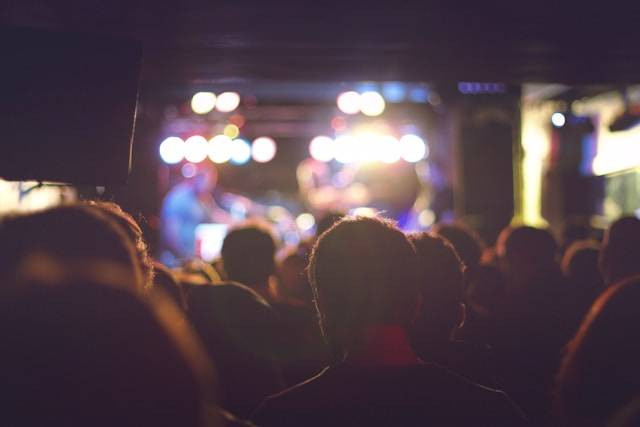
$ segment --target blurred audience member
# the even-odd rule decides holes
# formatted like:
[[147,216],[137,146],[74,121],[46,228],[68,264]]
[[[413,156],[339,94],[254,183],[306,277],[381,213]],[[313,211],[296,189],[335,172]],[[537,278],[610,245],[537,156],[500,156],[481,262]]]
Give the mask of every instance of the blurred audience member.
[[255,223],[248,223],[231,230],[224,239],[221,251],[221,255],[227,280],[239,282],[255,291],[267,301],[272,299],[270,288],[270,278],[275,272],[275,241],[269,229],[261,224]]
[[275,314],[267,302],[255,292],[243,285],[236,283],[227,283],[216,285],[203,285],[190,287],[187,298],[188,316],[219,372],[222,393],[222,404],[226,409],[239,416],[248,416],[265,397],[282,389],[283,383],[277,360],[277,353],[282,334]]
[[[177,311],[169,301],[152,298],[144,301],[122,286],[115,287],[104,283],[95,270],[90,280],[74,279],[68,282],[22,285],[21,291],[0,301],[0,334],[3,338],[3,349],[0,353],[0,372],[3,401],[2,425],[19,426],[59,425],[64,426],[222,426],[220,416],[214,405],[210,387],[213,383],[212,369],[205,355],[184,322],[176,322]],[[68,263],[67,268],[73,270],[78,264]]]
[[346,216],[345,214],[340,212],[328,212],[319,218],[316,225],[316,237],[320,236],[337,222]]
[[419,308],[419,288],[417,259],[412,245],[402,232],[389,222],[376,218],[343,219],[322,234],[316,243],[310,261],[309,274],[323,331],[332,351],[333,363],[317,376],[266,400],[253,417],[259,425],[298,426],[413,425],[521,425],[520,416],[503,393],[482,387],[435,365],[423,363],[410,346],[407,331]]
[[173,272],[158,261],[153,261],[155,275],[153,284],[154,288],[160,289],[173,300],[174,304],[182,310],[186,310],[186,303],[183,290],[181,286],[175,278]]
[[412,346],[423,360],[435,362],[484,385],[495,385],[495,370],[492,370],[492,362],[488,349],[483,345],[477,346],[470,343],[455,340],[456,331],[465,323],[466,309],[464,302],[464,281],[463,272],[464,266],[452,246],[441,237],[427,233],[416,233],[409,236],[416,249],[420,276],[420,291],[422,304],[418,315],[410,334]]
[[555,404],[561,425],[574,426],[603,426],[619,409],[628,404],[640,393],[640,339],[636,325],[640,322],[640,278],[632,277],[607,289],[595,302],[576,335],[569,344],[557,377]]
[[455,223],[453,224],[436,224],[432,231],[436,234],[444,238],[451,244],[466,267],[472,269],[478,266],[485,246],[479,236],[471,229],[462,223]]
[[640,220],[634,217],[623,217],[614,222],[605,233],[604,239],[600,255],[600,268],[605,284],[608,285],[615,283],[627,277],[640,273],[640,243]]
[[[81,204],[71,204],[32,213],[7,216],[0,221],[0,280],[3,284],[2,290],[9,290],[11,284],[16,282],[16,274],[22,264],[31,257],[42,255],[63,260],[72,259],[85,269],[112,275],[118,274],[126,279],[122,281],[139,292],[143,291],[143,279],[140,265],[131,241],[126,235],[122,228],[98,210]],[[62,277],[67,273],[62,269],[58,269],[55,274]],[[43,273],[53,275],[52,270]]]

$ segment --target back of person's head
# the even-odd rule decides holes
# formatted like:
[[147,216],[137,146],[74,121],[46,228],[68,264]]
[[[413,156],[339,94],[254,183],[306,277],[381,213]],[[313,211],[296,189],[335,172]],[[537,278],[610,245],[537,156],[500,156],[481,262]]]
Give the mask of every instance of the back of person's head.
[[4,425],[19,426],[57,425],[74,426],[200,426],[207,420],[217,426],[210,388],[213,384],[212,369],[205,354],[184,322],[175,321],[176,310],[168,300],[143,299],[126,289],[80,280],[51,286],[31,283],[18,293],[0,302],[0,334],[3,338],[0,362],[3,408],[2,417]]
[[306,273],[306,269],[308,264],[308,256],[305,251],[295,250],[288,253],[279,261],[277,266],[278,276],[278,294],[284,301],[293,300],[304,303],[307,305],[312,304],[312,294]]
[[561,264],[562,271],[565,277],[569,279],[572,283],[585,288],[598,288],[602,286],[602,280],[598,264],[600,249],[598,243],[590,240],[580,240],[574,242],[568,247],[563,256]]
[[422,298],[422,305],[418,319],[415,325],[416,335],[430,338],[425,335],[438,335],[434,338],[448,339],[453,329],[460,324],[462,319],[461,312],[461,304],[463,304],[464,290],[463,264],[452,246],[441,237],[425,232],[409,235],[410,239],[415,247],[418,260],[420,276],[420,287]]
[[359,344],[367,330],[372,327],[390,325],[408,327],[415,317],[419,298],[417,262],[413,246],[405,235],[390,221],[380,218],[358,217],[343,219],[335,224],[317,240],[310,259],[309,278],[314,294],[323,332],[336,358],[343,356],[348,349]]
[[634,217],[623,217],[614,222],[605,233],[604,239],[601,251],[600,266],[601,271],[606,284],[614,283],[624,278],[640,273],[640,230],[640,220]]
[[546,230],[528,226],[520,226],[516,227],[508,227],[500,234],[497,244],[497,248],[501,268],[510,281],[517,280],[526,283],[532,278],[544,275],[552,271],[556,268],[555,260],[557,247],[553,236]]
[[130,240],[136,251],[136,255],[144,278],[145,287],[148,288],[152,287],[154,273],[153,266],[153,262],[149,254],[148,246],[143,236],[142,230],[140,226],[130,214],[126,212],[117,204],[113,202],[101,201],[88,201],[87,205],[100,211],[100,212],[120,226]]
[[131,280],[127,280],[138,290],[142,290],[143,280],[133,246],[122,229],[95,209],[79,204],[70,204],[32,213],[7,216],[0,223],[0,280],[4,281],[4,287],[15,282],[15,277],[21,266],[30,256],[41,255],[63,259],[72,259],[78,262],[86,262],[86,268],[99,268],[98,264],[105,266],[109,264],[125,270]]
[[616,409],[627,403],[640,392],[640,338],[637,326],[640,321],[640,277],[634,276],[609,288],[596,300],[576,335],[569,344],[557,377],[555,405],[558,415],[569,425],[581,426],[602,425],[612,416]]
[[316,225],[316,236],[318,237],[321,235],[337,222],[346,216],[345,214],[340,212],[328,212],[319,218]]
[[269,278],[275,271],[275,241],[270,231],[264,225],[256,223],[248,223],[231,230],[224,239],[221,252],[224,268],[227,275],[227,279],[238,282],[250,287],[266,286]]
[[472,230],[462,223],[457,223],[453,224],[436,224],[432,231],[436,234],[448,240],[457,253],[464,265],[470,268],[475,268],[480,262],[482,254],[484,248],[484,244],[478,235]]

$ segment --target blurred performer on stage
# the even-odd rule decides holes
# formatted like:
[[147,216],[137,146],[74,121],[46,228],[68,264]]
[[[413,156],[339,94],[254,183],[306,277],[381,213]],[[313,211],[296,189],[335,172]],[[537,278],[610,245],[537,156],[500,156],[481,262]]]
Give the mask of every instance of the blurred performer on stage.
[[161,261],[170,266],[178,266],[180,262],[196,256],[196,228],[199,224],[208,223],[231,224],[231,217],[226,211],[219,207],[214,199],[213,195],[217,182],[217,171],[213,169],[200,169],[195,176],[178,184],[170,190],[163,200],[161,215],[161,236],[164,249],[161,255]]

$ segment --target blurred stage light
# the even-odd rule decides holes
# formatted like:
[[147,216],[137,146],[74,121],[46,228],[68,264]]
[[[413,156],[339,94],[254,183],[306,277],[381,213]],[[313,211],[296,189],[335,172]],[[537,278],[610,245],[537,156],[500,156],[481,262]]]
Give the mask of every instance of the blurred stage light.
[[274,140],[268,137],[259,137],[253,141],[252,148],[252,156],[254,161],[261,163],[265,163],[270,161],[274,158],[277,149],[276,144]]
[[345,118],[340,116],[337,116],[332,119],[330,124],[331,124],[332,129],[336,132],[341,132],[345,130],[347,126],[347,124]]
[[316,160],[323,162],[327,162],[331,161],[334,157],[334,141],[330,137],[324,136],[317,136],[310,142],[309,151],[311,156]]
[[208,144],[208,155],[211,160],[215,163],[224,163],[230,160],[231,156],[232,139],[225,135],[217,135],[210,140]]
[[180,162],[183,160],[185,153],[185,143],[181,138],[172,136],[167,138],[160,144],[159,151],[161,158],[165,163],[170,164],[175,164]]
[[411,134],[401,136],[400,143],[400,150],[401,156],[405,161],[414,163],[419,161],[428,155],[428,149],[424,141],[419,136]]
[[224,127],[223,134],[228,137],[232,139],[236,138],[239,134],[239,127],[234,124],[229,124]]
[[435,221],[436,217],[435,213],[431,210],[430,209],[426,209],[422,211],[421,211],[419,215],[418,216],[418,221],[421,227],[422,227],[426,228],[432,226]]
[[377,92],[373,91],[369,91],[363,93],[360,97],[360,109],[362,113],[368,116],[376,116],[381,115],[385,108],[385,103],[384,98]]
[[314,227],[315,223],[315,219],[312,214],[308,213],[303,213],[299,215],[298,215],[295,220],[297,227],[302,231],[308,231],[312,229]]
[[202,136],[198,135],[194,135],[189,138],[185,141],[185,157],[187,161],[194,163],[198,163],[206,159],[208,152],[208,144],[206,139]]
[[246,121],[244,116],[240,114],[233,114],[229,119],[230,123],[234,124],[235,125],[239,128],[243,127]]
[[384,135],[380,137],[379,144],[378,155],[378,159],[382,162],[390,164],[399,161],[401,156],[401,148],[399,143],[397,139],[390,135]]
[[363,162],[374,162],[380,160],[383,155],[383,140],[379,135],[370,132],[366,132],[356,136],[357,142],[357,157],[356,161]]
[[240,97],[238,93],[234,92],[224,92],[217,96],[216,109],[221,112],[226,113],[233,111],[239,106],[240,102]]
[[246,141],[242,139],[233,139],[231,145],[231,155],[230,160],[232,164],[241,165],[247,163],[251,158],[251,148],[250,144]]
[[378,214],[377,213],[375,209],[370,207],[360,207],[356,208],[351,211],[351,215],[356,216],[370,217],[374,217]]
[[552,114],[551,119],[552,124],[556,127],[561,127],[565,125],[566,121],[565,115],[559,112],[556,112]]
[[199,92],[194,94],[191,101],[191,107],[194,112],[198,114],[204,114],[208,113],[213,110],[216,105],[216,95],[211,92]]
[[337,106],[343,113],[352,115],[360,112],[361,102],[361,95],[354,91],[349,91],[340,94],[337,99]]
[[181,170],[182,176],[185,178],[191,178],[195,176],[197,170],[196,166],[192,163],[186,163],[182,166]]
[[334,156],[337,161],[344,164],[352,163],[357,161],[359,153],[358,154],[359,145],[357,139],[349,135],[343,135],[336,138],[335,143],[335,151]]

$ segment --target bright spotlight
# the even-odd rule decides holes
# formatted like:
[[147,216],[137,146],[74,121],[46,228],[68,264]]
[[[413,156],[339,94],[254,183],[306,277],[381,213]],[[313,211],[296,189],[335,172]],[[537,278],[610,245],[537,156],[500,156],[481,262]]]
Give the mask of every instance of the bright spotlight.
[[239,133],[239,128],[237,125],[233,124],[229,124],[224,127],[223,134],[232,139],[238,137]]
[[369,207],[357,207],[351,211],[351,215],[356,216],[370,217],[374,217],[378,214],[377,213],[376,209]]
[[400,142],[400,150],[401,156],[405,161],[414,163],[419,161],[424,158],[428,154],[428,150],[426,145],[424,141],[418,135],[408,134],[401,137]]
[[308,213],[302,213],[296,217],[295,221],[298,228],[303,231],[308,231],[314,227],[315,223],[315,219],[312,214]]
[[401,148],[399,143],[397,139],[390,135],[382,135],[380,139],[378,151],[378,159],[382,162],[390,164],[396,162],[400,159],[401,155]]
[[185,153],[185,143],[181,138],[172,136],[167,138],[160,144],[159,151],[161,157],[164,162],[168,164],[174,164],[178,163],[183,160]]
[[380,160],[383,141],[381,137],[373,133],[364,133],[357,136],[357,161],[366,162],[374,162]]
[[429,209],[424,209],[426,210],[421,211],[418,217],[418,221],[421,227],[425,228],[430,227],[434,223],[436,219],[436,215],[433,211]]
[[217,135],[210,140],[208,144],[208,155],[211,160],[215,163],[224,163],[230,160],[231,156],[232,139],[225,135]]
[[216,104],[216,95],[211,92],[199,92],[194,94],[191,101],[191,107],[194,112],[198,114],[204,114],[208,113],[213,110]]
[[337,106],[343,113],[353,115],[351,114],[356,114],[360,111],[361,105],[361,95],[354,91],[349,91],[340,94],[337,99]]
[[277,149],[275,141],[271,138],[267,137],[259,137],[253,141],[252,148],[252,156],[254,161],[261,163],[265,163],[270,161],[274,158]]
[[216,104],[216,109],[221,112],[226,113],[233,111],[239,106],[240,102],[240,97],[238,93],[234,92],[223,92],[218,96]]
[[189,138],[185,141],[185,156],[186,160],[192,163],[198,163],[206,159],[208,152],[208,144],[206,139],[202,136],[198,135],[194,135]]
[[355,162],[358,158],[358,154],[359,145],[358,141],[353,137],[348,135],[344,135],[339,137],[335,139],[335,160],[341,163],[346,164]]
[[334,141],[330,137],[324,136],[317,136],[310,142],[309,151],[311,156],[316,160],[323,162],[327,162],[331,161],[334,157]]
[[559,112],[556,112],[552,114],[551,119],[552,124],[556,127],[561,127],[565,125],[566,121],[565,115]]
[[368,91],[360,95],[360,109],[362,113],[368,116],[376,116],[381,115],[385,108],[385,102],[383,97],[378,93],[374,91]]
[[251,158],[251,148],[250,144],[246,141],[242,139],[233,139],[231,145],[231,155],[230,160],[232,164],[241,165],[247,163]]

